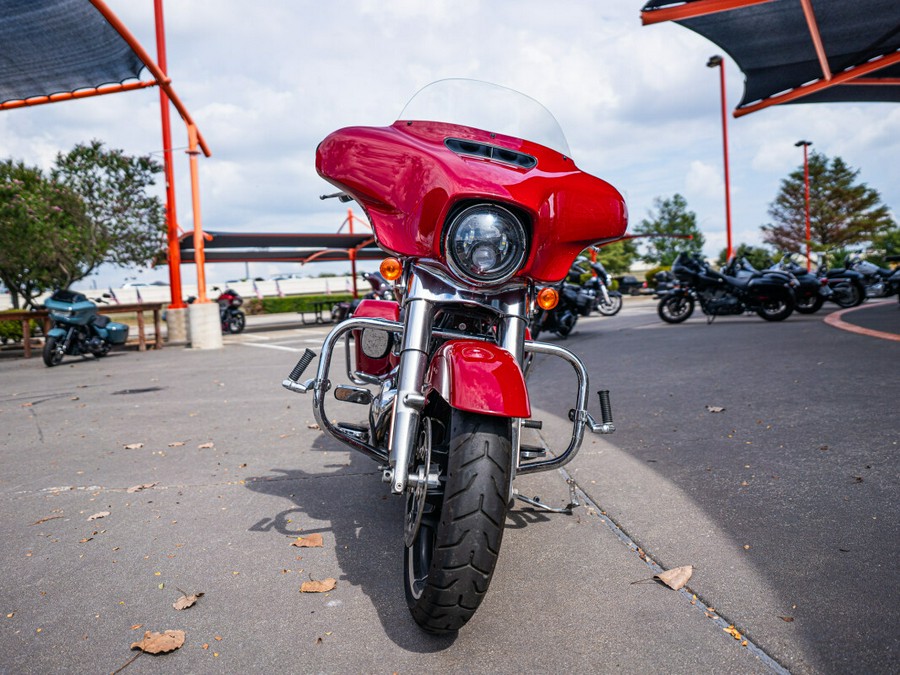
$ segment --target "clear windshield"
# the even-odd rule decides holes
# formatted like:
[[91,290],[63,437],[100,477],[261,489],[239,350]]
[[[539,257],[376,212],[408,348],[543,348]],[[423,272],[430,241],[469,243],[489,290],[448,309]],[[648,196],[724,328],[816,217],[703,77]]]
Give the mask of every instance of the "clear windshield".
[[481,81],[465,79],[445,79],[430,84],[420,90],[406,105],[398,119],[404,121],[429,121],[457,124],[523,139],[554,149],[565,155],[570,156],[568,144],[560,126],[554,117],[545,107],[535,100],[514,90]]

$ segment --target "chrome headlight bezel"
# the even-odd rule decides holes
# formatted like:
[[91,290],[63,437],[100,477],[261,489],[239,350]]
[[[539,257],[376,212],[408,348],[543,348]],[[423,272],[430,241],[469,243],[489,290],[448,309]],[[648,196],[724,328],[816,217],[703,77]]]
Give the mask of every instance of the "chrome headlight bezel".
[[[528,253],[528,234],[522,218],[505,206],[492,202],[479,202],[460,209],[450,218],[444,234],[444,250],[447,262],[453,273],[463,280],[478,284],[499,285],[510,279],[522,268]],[[484,256],[496,255],[497,262],[486,270],[480,271],[472,255],[480,252]],[[474,229],[494,227],[499,230],[492,238],[475,239]],[[460,241],[461,236],[468,239],[468,251],[461,250],[466,244]],[[481,224],[475,220],[481,217],[488,217]]]

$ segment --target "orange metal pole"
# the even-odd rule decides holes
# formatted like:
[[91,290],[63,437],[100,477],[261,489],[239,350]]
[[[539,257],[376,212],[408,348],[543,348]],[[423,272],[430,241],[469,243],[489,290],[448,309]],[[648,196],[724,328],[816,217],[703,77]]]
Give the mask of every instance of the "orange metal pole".
[[[356,265],[356,249],[350,249],[349,254],[351,265],[352,281],[353,297],[358,299],[358,293]],[[354,219],[352,209],[348,208],[348,214],[349,234],[353,235],[353,221]]]
[[0,104],[0,110],[34,106],[68,100],[85,98],[146,88],[159,85],[156,81],[143,81],[124,84],[111,85],[90,89],[79,90],[74,92],[62,92],[46,96],[39,96],[21,100],[10,101]]
[[[172,160],[172,151],[169,100],[164,90],[160,88],[160,99],[164,173],[166,193],[166,212],[169,278],[171,299],[170,308],[179,309],[186,307],[182,296],[181,268],[181,257],[178,236],[176,200]],[[162,0],[154,0],[157,52],[160,69],[165,75],[167,71],[163,9]]]
[[733,253],[731,208],[730,191],[730,180],[728,148],[726,93],[724,61],[719,64],[720,72],[721,98],[722,132],[723,132],[723,150],[725,189],[726,212],[727,248],[727,256],[730,261]]
[[[161,88],[163,88],[182,118],[188,126],[195,125],[193,120],[184,105],[171,87],[171,81],[150,56],[124,24],[118,18],[102,0],[90,0],[91,4],[99,11],[110,24],[123,38],[151,73]],[[211,153],[201,134],[196,130],[199,145],[205,155],[209,157]]]
[[197,157],[199,153],[198,146],[198,137],[196,127],[188,124],[189,148],[188,152],[189,156],[193,214],[194,225],[193,234],[195,263],[197,272],[198,298],[197,302],[202,303],[208,302],[206,293],[204,240],[200,207],[200,199]]

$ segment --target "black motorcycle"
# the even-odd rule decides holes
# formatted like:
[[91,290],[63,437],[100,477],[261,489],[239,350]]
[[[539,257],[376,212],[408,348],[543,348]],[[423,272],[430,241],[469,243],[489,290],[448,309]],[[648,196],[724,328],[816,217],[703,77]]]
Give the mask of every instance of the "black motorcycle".
[[846,268],[862,275],[862,282],[865,288],[865,298],[884,298],[900,293],[900,268],[894,270],[882,267],[862,258],[857,254],[847,258],[846,263]]
[[742,314],[746,312],[755,312],[766,321],[781,321],[791,315],[795,306],[793,287],[797,282],[784,273],[764,271],[740,276],[727,275],[713,270],[700,255],[681,252],[673,263],[672,272],[676,280],[674,286],[662,295],[657,310],[661,319],[668,323],[680,323],[690,317],[698,303],[710,323],[718,316]]
[[834,292],[828,284],[828,278],[820,276],[808,270],[789,254],[767,269],[771,271],[783,271],[791,274],[797,279],[798,285],[794,290],[796,311],[803,314],[811,314],[817,312],[823,305],[826,300],[833,300]]
[[559,298],[557,305],[552,309],[548,310],[538,309],[533,316],[529,325],[532,340],[536,340],[541,332],[552,332],[565,339],[569,335],[577,322],[578,316],[589,316],[594,308],[594,294],[588,289],[582,286],[581,278],[585,271],[576,262],[570,269],[566,279],[554,286],[557,291]]
[[582,288],[592,296],[592,307],[601,314],[605,316],[613,316],[621,310],[623,303],[622,292],[610,290],[612,278],[600,261],[588,261],[588,265],[593,271],[592,277],[582,284]]

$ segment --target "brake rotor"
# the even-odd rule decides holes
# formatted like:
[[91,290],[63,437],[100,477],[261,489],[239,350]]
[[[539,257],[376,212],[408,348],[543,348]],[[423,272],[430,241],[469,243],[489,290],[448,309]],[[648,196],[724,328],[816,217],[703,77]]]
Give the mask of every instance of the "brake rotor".
[[427,495],[427,480],[431,462],[431,441],[432,437],[431,420],[428,416],[422,419],[422,427],[415,456],[417,461],[416,472],[417,481],[415,487],[408,488],[407,503],[404,531],[404,542],[407,547],[412,547],[420,526]]

